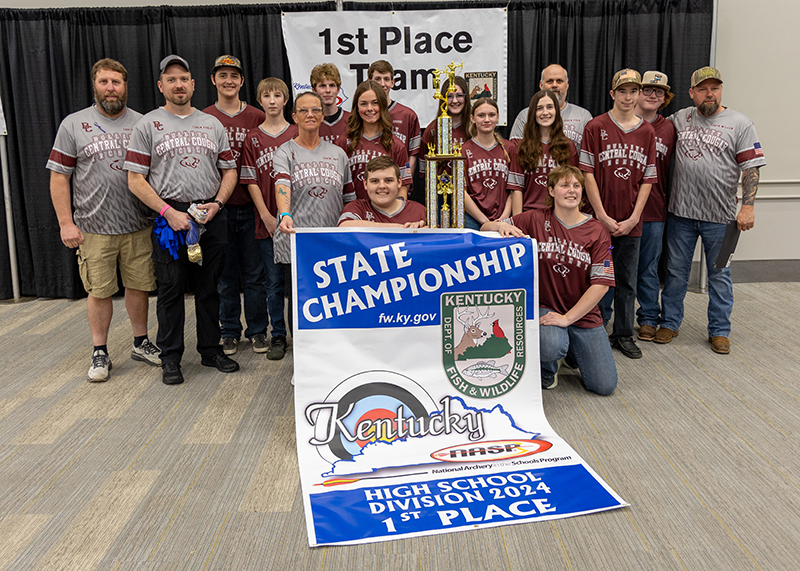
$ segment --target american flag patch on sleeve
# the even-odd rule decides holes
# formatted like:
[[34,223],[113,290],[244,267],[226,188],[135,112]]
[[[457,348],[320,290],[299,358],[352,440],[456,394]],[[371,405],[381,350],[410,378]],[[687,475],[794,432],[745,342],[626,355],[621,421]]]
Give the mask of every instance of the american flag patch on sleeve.
[[759,142],[755,142],[754,145],[754,149],[756,157],[757,156],[763,156],[763,153],[762,148]]

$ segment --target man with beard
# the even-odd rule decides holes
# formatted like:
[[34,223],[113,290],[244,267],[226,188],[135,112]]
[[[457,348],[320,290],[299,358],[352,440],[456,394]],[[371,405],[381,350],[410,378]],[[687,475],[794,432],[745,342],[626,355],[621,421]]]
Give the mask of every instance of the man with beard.
[[[552,64],[542,70],[539,85],[540,89],[554,91],[560,103],[560,112],[563,123],[563,128],[565,135],[572,140],[578,153],[580,153],[583,134],[586,124],[592,119],[592,115],[586,109],[567,102],[567,95],[569,87],[568,75],[566,69],[557,64]],[[510,140],[521,140],[523,137],[525,124],[527,120],[528,110],[527,107],[518,114],[513,125],[510,136]]]
[[[721,105],[723,79],[718,69],[703,66],[692,74],[689,93],[695,105],[679,111],[669,117],[678,132],[674,155],[675,165],[667,218],[667,236],[668,258],[666,282],[662,295],[661,325],[653,340],[658,343],[669,343],[677,334],[683,318],[684,302],[696,241],[700,236],[706,257],[709,290],[707,338],[714,352],[724,354],[730,353],[729,335],[731,328],[730,317],[733,305],[733,290],[729,267],[717,268],[716,264],[728,223],[735,221],[739,230],[746,231],[754,227],[754,202],[758,187],[760,167],[766,164],[754,125],[748,117]],[[742,203],[737,215],[737,188],[741,170]]]
[[195,85],[186,59],[171,54],[161,61],[158,86],[165,98],[165,105],[145,115],[136,125],[132,134],[124,165],[130,190],[161,217],[155,223],[163,233],[171,229],[176,233],[190,230],[192,225],[187,211],[192,203],[206,213],[203,219],[204,232],[199,239],[203,265],[190,261],[185,244],[178,246],[174,255],[162,247],[157,235],[153,233],[153,254],[158,282],[157,314],[159,326],[157,340],[162,352],[163,384],[179,384],[183,382],[180,364],[184,350],[185,293],[188,283],[194,285],[197,340],[197,349],[201,356],[201,364],[228,373],[238,370],[240,365],[224,354],[220,344],[219,299],[217,284],[223,267],[227,237],[227,219],[223,206],[237,183],[236,163],[223,126],[216,118],[193,108],[191,102]]
[[[76,248],[81,279],[87,294],[87,315],[94,345],[88,380],[94,382],[107,381],[110,375],[111,363],[107,347],[108,332],[113,312],[112,295],[118,290],[117,272],[119,268],[125,290],[125,303],[134,335],[131,358],[157,366],[161,364],[158,348],[149,341],[147,334],[148,306],[148,291],[156,288],[149,235],[151,223],[149,209],[127,190],[127,176],[122,167],[131,133],[141,114],[127,107],[127,70],[120,62],[106,58],[95,63],[91,71],[95,104],[66,117],[61,124],[46,166],[51,172],[50,188],[52,201],[59,222],[61,241],[69,248]],[[70,197],[70,179],[73,191]]]

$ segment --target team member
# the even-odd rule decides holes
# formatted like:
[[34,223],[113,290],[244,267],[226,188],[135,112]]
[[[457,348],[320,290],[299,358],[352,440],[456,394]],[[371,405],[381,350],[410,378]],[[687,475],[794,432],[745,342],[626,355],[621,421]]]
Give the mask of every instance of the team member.
[[641,76],[636,70],[624,69],[614,75],[610,94],[614,103],[611,111],[595,118],[586,127],[579,167],[586,173],[586,192],[596,217],[609,230],[613,247],[612,251],[616,275],[616,287],[607,293],[602,304],[605,322],[610,319],[612,300],[616,314],[610,339],[613,346],[633,360],[643,356],[633,339],[634,313],[642,213],[653,183],[657,182],[655,163],[655,134],[651,125],[635,114],[635,107],[640,94]]
[[[471,138],[463,144],[461,154],[467,158],[465,168],[467,183],[465,197],[465,227],[478,230],[488,221],[508,218],[511,214],[511,196],[509,192],[511,174],[509,170],[510,158],[506,148],[507,141],[503,140],[495,130],[499,117],[499,109],[497,104],[492,98],[482,98],[471,110],[472,119]],[[520,176],[518,172],[515,179],[519,182]]]
[[[466,95],[468,91],[468,84],[462,76],[455,76],[455,89],[453,93],[448,92],[450,85],[449,79],[444,81],[441,87],[441,95],[447,100],[447,113],[451,118],[453,146],[462,146],[469,137],[468,135],[471,131],[471,115],[470,102]],[[428,125],[423,134],[421,144],[422,161],[420,165],[420,175],[424,178],[426,170],[426,160],[429,143],[435,147],[438,129],[436,119]],[[440,100],[436,116],[440,116],[445,104],[444,100]]]
[[401,165],[401,197],[408,197],[408,186],[411,182],[411,177],[409,172],[407,151],[402,142],[393,134],[385,94],[380,85],[373,81],[368,80],[358,85],[353,98],[353,108],[348,120],[347,151],[352,179],[357,197],[367,199],[367,194],[364,185],[364,170],[370,159],[382,155],[390,155],[396,164]]
[[338,226],[420,228],[426,225],[426,208],[417,202],[404,199],[400,194],[401,185],[400,168],[389,156],[384,155],[371,159],[365,169],[364,183],[369,200],[357,199],[346,204],[338,222]]
[[[125,303],[133,331],[134,339],[131,358],[160,366],[159,350],[147,338],[148,291],[156,289],[149,234],[151,222],[148,209],[127,191],[127,177],[120,167],[132,131],[141,114],[127,107],[127,70],[120,62],[106,58],[95,63],[91,72],[95,104],[64,119],[60,126],[46,167],[51,171],[50,186],[51,198],[59,221],[61,240],[69,248],[77,248],[81,279],[87,294],[87,315],[94,345],[88,376],[89,381],[107,381],[112,364],[107,349],[108,333],[113,312],[112,296],[117,290],[117,259],[125,290]],[[73,193],[70,199],[70,180],[74,172]]]
[[183,383],[180,364],[184,350],[185,293],[187,284],[194,284],[197,340],[202,365],[214,367],[225,373],[238,370],[239,365],[224,354],[220,342],[218,281],[223,267],[227,235],[226,212],[222,208],[237,182],[236,163],[223,126],[216,118],[193,108],[191,104],[194,84],[188,63],[176,54],[161,60],[158,86],[165,99],[165,105],[143,116],[134,128],[124,165],[131,191],[165,220],[173,231],[182,232],[191,229],[190,217],[186,212],[191,203],[199,203],[198,208],[206,212],[205,230],[199,241],[202,252],[202,266],[189,261],[185,245],[180,247],[177,260],[161,246],[154,232],[153,236],[153,255],[158,283],[157,312],[159,326],[157,342],[162,351],[162,380],[166,385]]
[[532,97],[522,139],[514,144],[515,170],[521,171],[523,178],[519,191],[512,192],[512,211],[515,215],[533,208],[544,208],[548,194],[547,183],[547,176],[554,167],[568,164],[578,166],[578,156],[575,144],[565,135],[557,96],[555,92],[542,90],[538,92]]
[[[247,326],[245,333],[256,353],[266,352],[268,348],[266,333],[268,322],[264,268],[255,238],[255,221],[253,203],[245,184],[239,182],[226,203],[227,215],[227,246],[224,265],[218,286],[220,301],[220,316],[223,351],[228,355],[236,353],[242,331],[240,285],[244,292],[244,310]],[[217,118],[226,129],[229,144],[237,162],[237,175],[241,170],[241,158],[245,135],[264,121],[264,113],[242,101],[239,96],[244,80],[244,73],[239,59],[230,55],[222,55],[215,60],[211,80],[217,91],[218,101],[202,111]]]
[[[591,114],[585,109],[574,104],[568,103],[567,98],[569,83],[567,71],[561,65],[553,64],[542,70],[539,85],[540,89],[555,92],[560,105],[560,113],[563,123],[564,132],[574,143],[578,153],[580,153],[583,135],[585,127],[592,118]],[[523,109],[518,115],[512,128],[510,139],[523,139],[525,125],[529,115],[529,109]]]
[[345,149],[347,137],[349,113],[339,106],[339,95],[342,83],[340,74],[337,67],[330,63],[316,65],[311,71],[310,82],[313,91],[323,100],[324,118],[319,131],[321,139],[339,146]]
[[271,77],[263,80],[258,85],[257,94],[258,100],[266,113],[266,121],[249,133],[244,144],[240,183],[246,184],[256,208],[255,227],[255,238],[259,245],[266,276],[267,305],[272,326],[272,336],[267,354],[269,360],[283,359],[286,347],[286,326],[284,316],[284,281],[282,268],[275,262],[273,238],[276,231],[277,208],[275,194],[275,173],[273,159],[275,151],[284,143],[297,136],[298,132],[297,126],[289,124],[284,117],[284,109],[289,99],[289,89],[281,79]]
[[[708,335],[713,351],[723,354],[729,353],[730,316],[733,305],[733,291],[729,266],[718,270],[715,265],[722,243],[727,223],[735,219],[739,230],[745,231],[754,227],[754,203],[759,181],[759,169],[766,164],[754,125],[745,115],[722,106],[722,78],[718,69],[705,67],[693,72],[689,93],[695,106],[683,109],[668,118],[677,129],[675,167],[667,218],[668,265],[665,286],[662,297],[661,327],[655,335],[655,342],[668,343],[677,333],[683,318],[683,304],[696,241],[700,235],[706,256],[709,290],[708,317]],[[742,206],[736,214],[738,172],[742,171]]]
[[275,152],[273,163],[276,174],[276,200],[278,213],[278,231],[274,236],[275,261],[282,264],[286,286],[285,290],[289,298],[289,322],[292,327],[291,282],[291,250],[289,236],[296,227],[335,227],[343,208],[343,204],[355,199],[347,156],[341,148],[320,139],[319,132],[323,117],[323,104],[320,95],[309,92],[305,92],[298,95],[294,102],[293,119],[298,128],[298,136],[284,144]]
[[598,303],[609,288],[614,286],[614,267],[611,261],[609,234],[601,223],[580,211],[584,179],[579,169],[570,165],[555,167],[548,175],[548,189],[547,208],[530,210],[512,217],[510,225],[504,222],[489,222],[481,229],[498,231],[504,236],[519,236],[528,235],[537,240],[539,251],[539,307],[541,375],[543,388],[550,389],[557,387],[558,361],[566,356],[568,351],[575,357],[586,389],[602,395],[611,395],[617,386],[617,373],[613,357],[607,340]]
[[409,159],[409,175],[413,175],[420,150],[421,130],[417,114],[410,108],[396,101],[392,101],[391,92],[395,83],[393,66],[387,61],[379,60],[372,63],[368,69],[368,79],[375,81],[382,87],[386,95],[389,113],[392,124],[393,132],[406,147]]
[[640,327],[638,338],[645,341],[654,340],[660,314],[659,294],[660,282],[658,271],[659,261],[661,257],[666,210],[665,194],[667,174],[675,143],[675,129],[672,123],[657,113],[668,105],[674,96],[668,84],[668,75],[658,71],[648,71],[643,74],[643,87],[636,108],[636,113],[653,126],[656,139],[656,161],[657,181],[653,185],[642,215],[642,232],[638,265],[637,296],[640,307],[637,310],[637,320]]

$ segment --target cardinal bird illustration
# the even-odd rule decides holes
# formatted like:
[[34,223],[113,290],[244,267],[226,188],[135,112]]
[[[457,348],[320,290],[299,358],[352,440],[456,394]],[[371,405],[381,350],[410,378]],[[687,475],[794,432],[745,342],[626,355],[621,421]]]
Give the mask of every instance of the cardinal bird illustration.
[[493,332],[494,336],[500,338],[504,338],[506,337],[504,332],[500,326],[499,324],[499,320],[494,320],[492,324],[493,326]]

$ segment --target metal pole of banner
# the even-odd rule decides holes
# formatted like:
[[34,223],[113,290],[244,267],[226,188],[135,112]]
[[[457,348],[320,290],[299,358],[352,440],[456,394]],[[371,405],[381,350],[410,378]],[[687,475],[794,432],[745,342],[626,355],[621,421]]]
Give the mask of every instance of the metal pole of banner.
[[2,170],[2,179],[6,218],[9,254],[12,282],[12,291],[15,302],[19,301],[20,297],[20,291],[15,239],[14,224],[11,203],[11,198],[8,168],[8,159],[6,135],[0,135],[0,162]]

